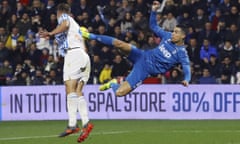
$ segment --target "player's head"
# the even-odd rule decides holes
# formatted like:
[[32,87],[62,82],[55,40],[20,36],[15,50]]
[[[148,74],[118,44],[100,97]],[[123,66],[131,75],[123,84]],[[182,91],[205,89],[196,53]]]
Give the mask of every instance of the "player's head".
[[180,44],[180,45],[184,43],[185,38],[188,32],[188,30],[187,26],[183,25],[177,25],[174,29],[172,33],[172,42],[176,44]]
[[60,3],[59,5],[58,3],[57,10],[57,14],[59,17],[59,14],[65,13],[69,14],[71,11],[71,9],[69,5],[65,3]]

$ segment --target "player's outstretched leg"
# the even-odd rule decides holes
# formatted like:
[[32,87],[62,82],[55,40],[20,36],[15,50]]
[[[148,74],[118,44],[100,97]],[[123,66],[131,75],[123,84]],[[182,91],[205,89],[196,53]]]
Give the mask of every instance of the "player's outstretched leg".
[[81,28],[80,29],[81,33],[84,38],[87,39],[96,40],[104,44],[113,46],[114,45],[113,43],[115,39],[116,41],[116,38],[110,36],[104,35],[99,35],[91,33],[90,33],[87,31]]
[[89,122],[85,125],[84,125],[79,136],[77,141],[80,143],[84,141],[86,139],[87,139],[94,126],[92,123]]
[[108,82],[99,86],[99,90],[102,91],[109,90],[107,89],[111,88],[112,83],[113,84],[117,84],[117,80],[115,79],[113,79]]
[[69,125],[65,130],[65,131],[60,134],[59,137],[63,137],[67,136],[71,134],[78,133],[80,130],[81,129],[77,126],[73,127],[69,127]]

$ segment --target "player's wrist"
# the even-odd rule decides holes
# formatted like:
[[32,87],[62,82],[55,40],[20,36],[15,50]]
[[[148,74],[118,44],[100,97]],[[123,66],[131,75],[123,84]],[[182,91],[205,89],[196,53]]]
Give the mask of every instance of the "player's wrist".
[[48,34],[49,36],[53,36],[54,35],[53,32],[49,32]]

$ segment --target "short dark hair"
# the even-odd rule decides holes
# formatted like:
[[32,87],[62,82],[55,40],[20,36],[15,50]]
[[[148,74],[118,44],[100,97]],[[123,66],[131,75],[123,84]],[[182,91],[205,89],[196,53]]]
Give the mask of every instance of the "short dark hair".
[[178,24],[176,27],[180,28],[182,32],[186,35],[188,34],[188,26],[183,24]]
[[63,12],[70,13],[71,9],[69,5],[65,3],[60,3],[59,5],[58,3],[57,10]]

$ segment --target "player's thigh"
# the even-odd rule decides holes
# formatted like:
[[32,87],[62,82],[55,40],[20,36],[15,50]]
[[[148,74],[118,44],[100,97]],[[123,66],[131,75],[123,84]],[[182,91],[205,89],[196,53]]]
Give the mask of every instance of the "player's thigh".
[[132,62],[134,63],[134,64],[139,62],[143,60],[144,58],[144,51],[140,49],[133,45],[131,46],[131,50],[127,58]]
[[66,93],[68,95],[70,93],[76,92],[76,90],[78,82],[77,80],[71,79],[73,80],[68,80],[63,83],[65,83]]
[[131,50],[131,44],[128,43],[117,39],[116,38],[113,42],[114,47],[115,47],[121,50],[125,55],[129,55],[129,54]]
[[74,51],[74,52],[67,54],[65,58],[64,65],[64,77],[65,85],[67,85],[68,91],[73,91],[75,92],[80,91],[78,86],[79,82],[87,83],[90,73],[90,59],[88,55],[83,51]]
[[132,90],[136,88],[137,87],[142,84],[142,83],[149,75],[149,74],[146,69],[146,65],[144,63],[142,59],[141,61],[139,61],[136,63],[134,65],[131,72],[130,73],[127,77],[126,80],[129,84]]

